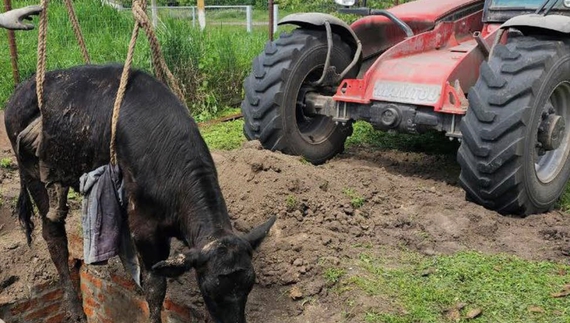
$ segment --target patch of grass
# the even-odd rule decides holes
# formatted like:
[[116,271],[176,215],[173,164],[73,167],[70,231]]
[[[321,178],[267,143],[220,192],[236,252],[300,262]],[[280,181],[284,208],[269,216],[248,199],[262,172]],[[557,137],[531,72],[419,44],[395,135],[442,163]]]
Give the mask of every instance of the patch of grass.
[[334,267],[330,267],[326,269],[325,270],[323,274],[323,275],[326,281],[331,284],[335,284],[339,282],[342,276],[343,277],[346,273],[345,269]]
[[353,208],[359,208],[363,206],[366,200],[359,194],[354,190],[350,188],[347,188],[343,190],[344,194],[351,199],[350,202]]
[[346,281],[369,295],[383,295],[393,300],[394,304],[404,309],[395,313],[368,310],[363,319],[367,322],[449,322],[445,311],[456,307],[460,304],[466,304],[459,312],[460,322],[467,322],[466,315],[469,310],[482,309],[482,315],[477,318],[476,322],[570,322],[570,298],[566,297],[554,298],[552,294],[562,291],[570,280],[570,266],[549,262],[534,262],[507,255],[486,255],[470,251],[448,256],[429,258],[414,254],[401,262],[397,269],[386,265],[386,259],[376,258],[363,254],[357,264],[366,274],[350,277]]
[[295,210],[298,206],[298,202],[295,196],[293,195],[288,195],[285,202],[286,204],[287,211],[289,211],[290,212]]
[[454,159],[459,145],[458,140],[450,141],[443,133],[437,132],[431,132],[423,134],[414,135],[408,134],[392,133],[374,130],[371,124],[363,121],[353,123],[354,132],[348,139],[346,143],[346,147],[355,146],[365,146],[388,150],[397,150],[413,152],[421,152],[429,154],[442,154],[453,155]]
[[239,148],[246,140],[243,134],[243,120],[237,120],[233,121],[221,123],[205,126],[200,128],[200,131],[209,148],[209,149],[228,150]]
[[67,198],[70,200],[79,200],[81,196],[80,194],[76,192],[72,189],[71,188],[68,192],[68,194]]
[[0,159],[0,167],[4,169],[11,169],[13,166],[12,160],[9,158],[4,158]]

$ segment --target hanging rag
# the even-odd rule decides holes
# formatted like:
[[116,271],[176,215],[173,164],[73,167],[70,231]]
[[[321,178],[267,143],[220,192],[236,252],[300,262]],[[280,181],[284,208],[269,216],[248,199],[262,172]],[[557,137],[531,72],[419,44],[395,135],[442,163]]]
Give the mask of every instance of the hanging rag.
[[124,183],[120,169],[117,165],[108,164],[82,175],[80,179],[80,192],[83,196],[82,207],[82,218],[84,249],[84,261],[88,264],[103,264],[113,256],[119,255],[124,267],[130,274],[136,283],[140,286],[140,269],[134,245],[130,236],[130,231],[127,221]]

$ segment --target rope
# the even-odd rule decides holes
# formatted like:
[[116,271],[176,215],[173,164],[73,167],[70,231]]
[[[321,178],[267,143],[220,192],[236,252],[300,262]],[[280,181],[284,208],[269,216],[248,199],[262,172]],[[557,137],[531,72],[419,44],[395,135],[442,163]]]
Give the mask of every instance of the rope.
[[[114,104],[112,118],[111,129],[110,152],[110,161],[112,165],[116,165],[117,161],[116,148],[116,130],[119,116],[120,108],[125,93],[128,80],[129,72],[132,62],[134,51],[136,44],[136,40],[138,36],[139,30],[139,24],[135,21],[134,27],[132,32],[132,36],[130,41],[126,60],[122,71],[119,88],[117,94]],[[140,5],[138,1],[132,2],[133,12],[136,5]]]
[[46,50],[47,28],[47,15],[49,0],[41,0],[41,5],[43,9],[40,14],[40,20],[38,30],[38,37],[37,60],[36,85],[36,91],[38,102],[38,106],[41,112],[43,105],[43,88],[45,79],[46,63]]
[[152,61],[156,77],[161,81],[169,86],[170,88],[181,101],[184,102],[184,97],[178,83],[169,69],[162,55],[159,43],[146,12],[146,1],[136,0],[132,4],[132,11],[135,22],[128,50],[125,64],[122,73],[119,87],[114,105],[111,126],[110,159],[112,165],[116,165],[117,161],[116,148],[116,130],[121,106],[128,82],[129,71],[132,64],[133,55],[140,27],[145,31],[151,48]]
[[[184,97],[180,88],[176,80],[167,65],[162,54],[159,42],[154,31],[150,20],[146,12],[146,3],[145,6],[139,5],[133,5],[133,15],[135,19],[143,29],[147,36],[151,50],[153,66],[157,77],[159,80],[168,85],[181,101],[184,102]],[[137,4],[139,1],[136,1]]]
[[[118,91],[115,99],[111,123],[110,160],[112,165],[116,165],[117,161],[116,148],[116,132],[120,109],[125,94],[137,39],[141,27],[146,33],[151,48],[152,60],[155,73],[158,79],[169,86],[181,101],[184,102],[184,96],[176,80],[167,65],[162,54],[158,40],[146,12],[146,0],[135,0],[132,4],[132,11],[135,22],[128,50],[126,60],[122,72]],[[43,9],[40,15],[40,21],[38,31],[37,70],[36,77],[36,92],[38,100],[38,106],[41,112],[43,104],[43,94],[45,78],[46,66],[47,22],[47,15],[49,0],[41,0],[41,4]],[[79,44],[85,63],[89,64],[90,60],[82,33],[72,5],[71,0],[65,0],[66,7],[73,27],[74,32]]]
[[84,39],[82,34],[81,29],[74,10],[71,0],[64,0],[72,26],[82,54],[85,63],[90,65],[90,59]]

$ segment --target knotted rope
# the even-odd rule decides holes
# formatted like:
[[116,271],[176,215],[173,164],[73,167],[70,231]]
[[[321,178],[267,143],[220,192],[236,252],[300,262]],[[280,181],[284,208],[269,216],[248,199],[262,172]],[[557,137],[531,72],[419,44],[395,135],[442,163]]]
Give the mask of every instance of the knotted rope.
[[[41,111],[43,104],[43,91],[45,78],[47,54],[46,50],[47,42],[47,26],[48,20],[47,20],[49,0],[41,0],[41,6],[44,8],[40,14],[40,18],[38,30],[37,66],[36,79],[36,90],[38,101],[38,105]],[[83,37],[79,23],[75,14],[71,0],[65,0],[65,2],[69,17],[85,63],[90,65],[90,60],[86,45]]]
[[85,63],[90,65],[90,59],[84,39],[82,34],[81,29],[74,10],[71,0],[64,0],[72,26],[82,54]]
[[[146,0],[135,0],[132,4],[132,11],[135,22],[129,46],[125,63],[122,72],[118,91],[114,104],[111,125],[110,158],[111,164],[116,165],[117,161],[116,150],[116,132],[120,109],[125,93],[128,81],[129,72],[131,67],[137,39],[140,27],[144,30],[147,36],[151,49],[153,67],[157,78],[162,82],[168,85],[181,101],[184,102],[184,96],[176,80],[167,65],[162,54],[158,40],[146,12]],[[47,16],[49,0],[41,0],[41,6],[44,8],[40,14],[40,21],[38,29],[37,67],[36,80],[36,90],[38,102],[38,106],[41,112],[44,103],[43,96],[46,68],[47,22]],[[74,32],[79,44],[85,64],[89,64],[90,60],[83,36],[82,35],[79,23],[75,14],[71,0],[65,0],[66,7],[73,27]]]
[[43,87],[45,78],[46,64],[46,53],[47,19],[47,15],[49,0],[41,0],[41,5],[43,9],[40,14],[40,19],[38,29],[38,36],[37,59],[36,86],[36,91],[38,102],[38,106],[41,112],[43,105]]
[[132,11],[135,22],[127,54],[127,56],[121,76],[119,88],[114,105],[111,126],[110,156],[111,164],[115,166],[117,162],[116,147],[116,133],[121,104],[124,97],[128,81],[129,72],[132,62],[136,42],[140,27],[144,30],[147,36],[151,48],[152,62],[156,77],[161,81],[169,86],[172,91],[176,94],[180,101],[184,102],[184,96],[176,80],[167,65],[162,54],[158,40],[155,34],[148,16],[146,13],[146,1],[136,0],[132,2]]

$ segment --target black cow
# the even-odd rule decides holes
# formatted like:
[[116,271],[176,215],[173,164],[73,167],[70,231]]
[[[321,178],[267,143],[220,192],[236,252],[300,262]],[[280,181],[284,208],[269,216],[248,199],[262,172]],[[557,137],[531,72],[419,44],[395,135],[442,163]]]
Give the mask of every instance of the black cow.
[[[275,217],[243,236],[236,235],[232,230],[225,202],[220,189],[214,163],[193,119],[189,116],[186,108],[167,87],[152,77],[140,71],[132,71],[120,112],[117,130],[117,149],[118,163],[123,172],[128,203],[128,222],[143,270],[142,284],[150,310],[150,322],[161,322],[160,313],[166,290],[166,276],[176,276],[194,268],[199,286],[209,312],[215,322],[245,322],[245,303],[255,281],[255,273],[251,262],[252,252],[261,242],[274,222]],[[67,241],[64,223],[67,213],[66,198],[69,187],[76,189],[81,175],[109,162],[110,126],[113,106],[122,70],[122,66],[97,66],[90,65],[49,72],[46,76],[42,113],[38,108],[35,80],[31,79],[19,85],[7,105],[5,112],[6,129],[17,157],[20,171],[21,189],[17,206],[20,220],[25,227],[29,241],[33,227],[31,219],[33,210],[31,197],[37,206],[42,219],[42,232],[58,272],[68,306],[68,317],[71,322],[86,322],[86,318],[70,278]],[[188,252],[168,260],[171,237],[178,238],[190,248]]]

